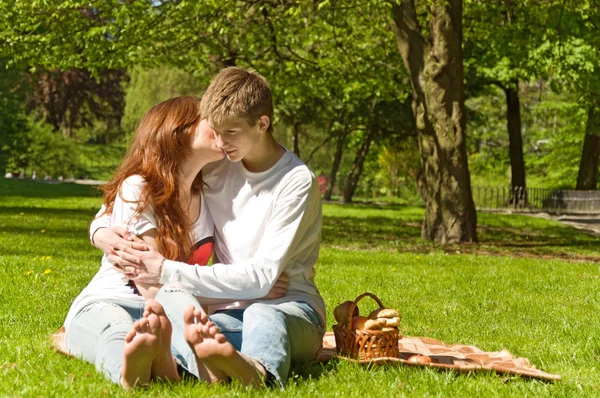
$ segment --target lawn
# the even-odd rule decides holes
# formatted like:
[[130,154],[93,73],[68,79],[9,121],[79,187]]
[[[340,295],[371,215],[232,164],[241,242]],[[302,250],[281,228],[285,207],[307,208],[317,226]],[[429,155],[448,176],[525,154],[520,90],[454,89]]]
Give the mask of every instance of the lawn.
[[[600,396],[600,298],[597,238],[556,222],[522,216],[479,213],[479,244],[442,247],[419,240],[423,210],[417,207],[325,204],[324,209],[323,244],[317,270],[317,282],[327,303],[329,331],[333,322],[331,313],[336,304],[368,291],[377,294],[386,305],[399,309],[403,317],[402,334],[433,337],[451,343],[472,344],[489,351],[508,350],[516,355],[526,357],[540,369],[564,376],[562,381],[551,383],[487,373],[460,374],[404,367],[386,367],[367,369],[346,363],[313,364],[295,369],[287,390],[247,391],[239,386],[210,386],[189,382],[174,385],[158,384],[133,394],[137,396],[377,396]],[[0,396],[129,396],[95,372],[92,365],[57,354],[50,350],[47,336],[60,327],[72,300],[96,272],[101,254],[88,244],[86,229],[101,202],[94,188],[70,184],[53,185],[31,181],[0,180],[0,348]],[[364,311],[374,308],[374,304],[364,299]]]

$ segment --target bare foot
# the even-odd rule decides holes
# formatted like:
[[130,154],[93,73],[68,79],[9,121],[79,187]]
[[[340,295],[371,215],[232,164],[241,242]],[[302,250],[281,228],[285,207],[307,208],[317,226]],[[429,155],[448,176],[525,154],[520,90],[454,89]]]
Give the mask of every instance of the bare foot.
[[[196,326],[196,319],[200,319],[202,313],[200,310],[196,310],[192,304],[189,307],[185,309],[183,314],[184,326],[184,338],[194,353],[195,353],[195,349],[191,341],[195,341],[196,335],[195,329],[192,329],[188,328],[188,324],[193,328]],[[218,368],[211,367],[210,365],[200,360],[195,356],[200,378],[210,383],[229,382],[229,376]],[[188,339],[188,333],[190,333],[190,337]]]
[[123,365],[121,372],[121,382],[124,389],[131,389],[137,386],[142,386],[150,383],[151,373],[151,364],[160,351],[160,322],[158,317],[154,314],[150,314],[147,318],[143,318],[134,323],[132,330],[128,332],[125,338],[124,356]]
[[171,352],[171,346],[172,326],[170,321],[166,315],[161,304],[152,299],[147,299],[143,317],[149,317],[151,313],[154,314],[159,318],[160,324],[160,351],[152,363],[151,370],[151,378],[154,379],[156,378],[166,380],[175,381],[179,381],[180,377],[178,372],[176,363]]
[[[208,316],[190,306],[184,312],[184,337],[196,355],[197,361],[206,365],[213,373],[218,372],[215,376],[222,380],[222,375],[224,374],[242,383],[243,385],[255,388],[263,387],[266,373],[263,367],[254,361],[241,355],[229,342],[225,336],[221,334],[213,322],[209,321]],[[195,317],[197,323],[193,322]]]

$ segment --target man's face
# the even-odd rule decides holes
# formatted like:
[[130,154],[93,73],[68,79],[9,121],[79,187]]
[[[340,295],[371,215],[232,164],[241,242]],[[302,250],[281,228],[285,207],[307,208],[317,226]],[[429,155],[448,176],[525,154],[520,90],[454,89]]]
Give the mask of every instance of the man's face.
[[208,123],[214,131],[217,147],[223,150],[230,161],[236,162],[245,158],[255,147],[265,132],[264,124],[259,120],[254,126],[250,126],[248,122],[244,119],[230,119],[222,123],[216,125],[209,120]]

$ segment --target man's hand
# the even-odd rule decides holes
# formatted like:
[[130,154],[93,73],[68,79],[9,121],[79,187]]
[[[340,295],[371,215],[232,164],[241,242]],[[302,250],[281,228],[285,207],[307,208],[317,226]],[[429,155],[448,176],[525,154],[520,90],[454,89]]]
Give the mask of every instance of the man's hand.
[[270,291],[264,298],[267,299],[275,299],[283,297],[287,292],[289,284],[289,279],[287,273],[283,272]]
[[126,229],[122,227],[109,227],[97,229],[92,238],[92,243],[110,257],[112,255],[116,255],[118,251],[123,251],[126,247],[140,251],[148,250],[148,246],[141,240],[136,238]]
[[144,241],[137,237],[133,237],[133,243],[137,243],[145,246],[145,250],[139,250],[134,247],[126,247],[121,250],[116,251],[114,255],[109,255],[108,258],[113,264],[115,269],[124,274],[135,282],[153,285],[159,283],[161,274],[161,268],[164,258],[154,247],[144,244]]

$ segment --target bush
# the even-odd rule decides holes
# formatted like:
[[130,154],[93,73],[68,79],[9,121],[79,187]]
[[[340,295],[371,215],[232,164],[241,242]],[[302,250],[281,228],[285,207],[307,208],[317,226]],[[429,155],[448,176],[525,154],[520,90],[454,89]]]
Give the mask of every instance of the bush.
[[10,141],[4,144],[2,149],[6,157],[6,171],[10,171],[16,175],[24,170],[29,175],[35,171],[39,179],[49,175],[55,177],[64,176],[76,169],[77,147],[75,143],[54,130],[52,126],[42,121],[36,121],[32,118],[28,118],[26,125],[26,129],[23,133],[14,135]]

